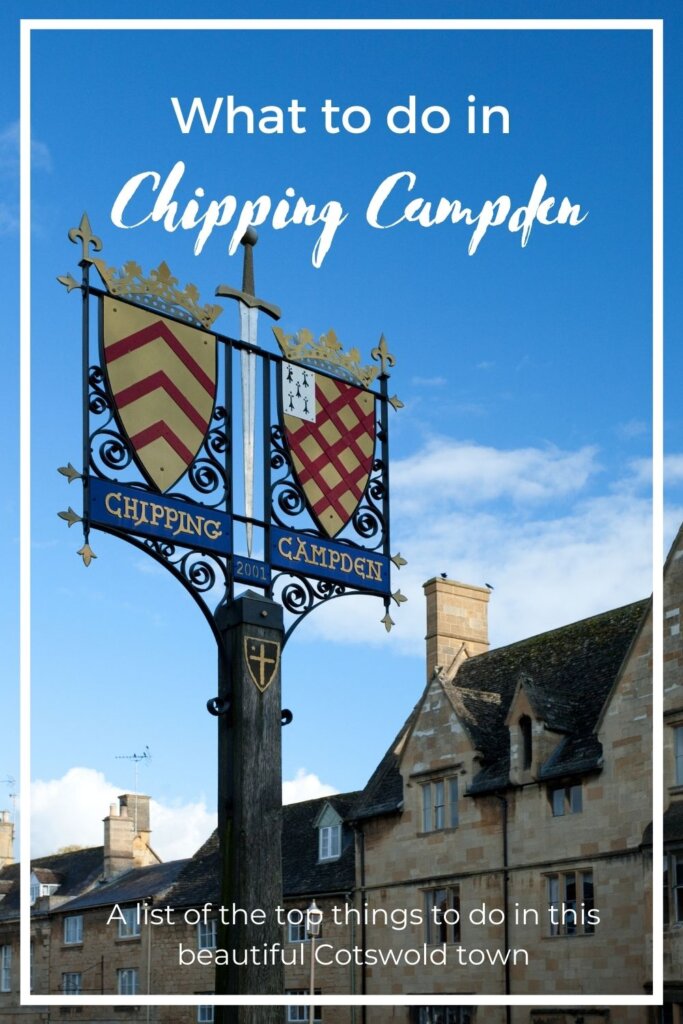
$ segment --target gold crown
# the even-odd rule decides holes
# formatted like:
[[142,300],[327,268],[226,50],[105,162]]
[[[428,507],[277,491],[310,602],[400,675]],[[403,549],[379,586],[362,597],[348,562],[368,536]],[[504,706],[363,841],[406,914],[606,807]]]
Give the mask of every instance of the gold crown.
[[[93,234],[88,216],[85,211],[78,226],[70,229],[68,233],[69,240],[75,244],[80,244],[82,249],[81,264],[90,263],[96,268],[108,292],[123,298],[137,299],[141,305],[174,315],[204,327],[210,327],[224,309],[219,305],[199,305],[199,292],[196,286],[188,283],[183,290],[177,288],[178,282],[164,260],[146,279],[140,266],[134,261],[128,261],[120,271],[106,265],[103,260],[94,258],[89,251],[102,252],[102,240]],[[70,291],[79,285],[68,275],[58,279]]]
[[120,271],[105,265],[101,259],[90,260],[96,268],[110,295],[142,300],[141,304],[159,310],[181,315],[183,319],[190,319],[208,329],[223,311],[223,307],[216,305],[200,305],[200,298],[198,288],[189,282],[182,290],[177,287],[178,279],[173,276],[167,264],[163,261],[145,277],[141,267],[134,261],[128,261]]
[[330,330],[316,341],[309,330],[303,329],[292,335],[285,335],[280,327],[272,328],[281,351],[287,360],[303,363],[315,362],[330,370],[342,371],[341,375],[351,379],[365,387],[370,387],[379,372],[377,367],[361,366],[359,349],[353,348],[345,353],[334,331]]

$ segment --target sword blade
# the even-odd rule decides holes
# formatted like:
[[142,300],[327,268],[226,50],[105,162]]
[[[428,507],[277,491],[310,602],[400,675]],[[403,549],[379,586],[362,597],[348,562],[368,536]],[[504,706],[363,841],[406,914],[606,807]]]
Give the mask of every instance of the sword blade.
[[[243,436],[243,469],[245,517],[249,519],[253,517],[254,498],[254,452],[256,359],[253,353],[242,351],[240,355],[241,359],[241,385]],[[257,325],[258,309],[251,309],[240,301],[239,305],[241,334],[241,340],[253,345],[257,345]],[[246,539],[248,556],[252,557],[253,527],[251,523],[246,523]]]

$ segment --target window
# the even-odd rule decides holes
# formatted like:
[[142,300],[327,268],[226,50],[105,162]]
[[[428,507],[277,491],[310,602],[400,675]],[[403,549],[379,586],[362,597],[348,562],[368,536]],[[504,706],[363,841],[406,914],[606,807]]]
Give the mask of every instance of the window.
[[460,897],[459,886],[429,890],[425,892],[425,936],[427,944],[453,943],[460,940]]
[[[286,1021],[290,1024],[308,1024],[310,1017],[310,1005],[291,1005],[287,1006]],[[310,989],[297,989],[295,990],[287,989],[285,994],[294,996],[303,995],[310,995]],[[322,1021],[322,1011],[320,1006],[314,1006],[314,1022]],[[321,990],[315,987],[314,994],[318,995],[321,994]]]
[[417,1014],[417,1020],[418,1024],[472,1024],[474,1017],[474,1007],[445,1006],[437,1007],[419,1007]]
[[0,948],[0,992],[7,992],[11,991],[11,973],[12,947],[9,945],[2,945]]
[[287,933],[288,942],[293,943],[308,941],[310,937],[307,935],[305,919],[299,923],[295,923],[291,921],[288,921],[288,935]]
[[561,816],[578,813],[582,813],[582,785],[576,785],[550,788],[548,794],[553,816]]
[[140,938],[140,923],[138,918],[137,907],[120,908],[123,918],[119,917],[118,924],[118,935],[119,939]]
[[138,993],[138,969],[127,968],[117,970],[117,990],[119,995],[134,995]]
[[325,860],[338,859],[341,853],[341,825],[333,825],[331,826],[324,826],[319,829],[319,861]]
[[683,726],[676,726],[674,729],[674,744],[675,766],[675,783],[678,785],[683,785]]
[[664,897],[663,901],[664,925],[677,924],[683,923],[683,851],[677,851],[664,855],[663,874]]
[[83,919],[82,915],[76,915],[72,916],[68,916],[64,918],[64,944],[75,944],[82,943],[83,939]]
[[422,784],[422,832],[429,832],[458,826],[458,781],[456,776],[445,779],[435,780]]
[[34,873],[32,872],[30,886],[30,904],[33,906],[38,898],[54,894],[59,888],[59,884],[51,883],[41,883]]
[[549,934],[553,936],[566,935],[589,934],[595,932],[595,923],[593,874],[591,870],[565,872],[547,876],[548,898],[548,913],[550,924]]
[[62,984],[61,989],[63,994],[78,995],[82,993],[82,973],[70,972],[62,974]]
[[217,945],[217,920],[213,919],[205,923],[201,921],[197,926],[197,939],[198,949],[215,949]]
[[[295,943],[310,941],[310,937],[307,930],[308,920],[307,908],[293,908],[287,911],[287,938],[288,942]],[[320,923],[320,927],[317,938],[322,937],[322,917],[319,911]],[[316,915],[314,911],[311,915],[314,924]]]
[[199,1005],[197,1008],[197,1020],[198,1024],[213,1024],[214,1020],[214,1009],[213,1005]]

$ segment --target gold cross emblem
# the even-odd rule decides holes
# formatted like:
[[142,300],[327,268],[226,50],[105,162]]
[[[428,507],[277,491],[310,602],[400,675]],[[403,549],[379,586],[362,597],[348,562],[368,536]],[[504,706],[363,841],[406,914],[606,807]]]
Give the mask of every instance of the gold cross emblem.
[[245,649],[245,659],[249,673],[253,681],[260,691],[264,692],[275,676],[279,664],[280,652],[280,646],[279,642],[250,637],[245,637],[244,641]]

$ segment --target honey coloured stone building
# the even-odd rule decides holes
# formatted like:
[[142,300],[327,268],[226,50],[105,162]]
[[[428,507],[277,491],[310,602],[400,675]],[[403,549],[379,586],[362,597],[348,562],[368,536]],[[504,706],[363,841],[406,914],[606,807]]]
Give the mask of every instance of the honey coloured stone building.
[[[281,935],[287,990],[293,998],[282,1017],[293,1024],[309,1020],[309,1008],[296,1002],[297,993],[309,993],[311,945],[303,915],[313,899],[323,913],[322,935],[316,941],[315,991],[323,995],[395,995],[396,1006],[319,1006],[314,1017],[329,1024],[590,1024],[680,1021],[678,1001],[683,999],[683,855],[683,670],[679,620],[683,579],[683,541],[680,533],[665,567],[665,701],[669,809],[665,816],[667,1005],[662,1011],[634,1005],[609,1006],[610,996],[645,996],[651,988],[651,904],[652,612],[649,600],[628,605],[508,646],[489,651],[487,621],[488,590],[440,578],[427,582],[427,678],[418,702],[362,791],[290,805],[284,809],[283,859],[286,918]],[[214,1020],[211,1001],[218,895],[216,834],[191,859],[161,865],[150,844],[148,798],[126,794],[105,821],[104,847],[42,858],[34,864],[36,895],[32,918],[33,986],[36,993],[80,992],[84,1006],[52,1010],[49,1019],[88,1021],[147,1020],[181,1024]],[[36,1009],[17,1008],[17,869],[9,864],[0,870],[0,1021],[48,1020]],[[200,1007],[126,1007],[111,1011],[88,1006],[88,993],[207,994]],[[506,994],[516,997],[566,997],[566,1005],[463,1006],[463,999]],[[176,913],[175,924],[138,924],[134,910],[140,905]],[[402,994],[425,998],[420,1007],[401,1006]],[[595,998],[595,1006],[573,1005],[576,995]],[[450,998],[450,1007],[429,1003],[436,994]]]

